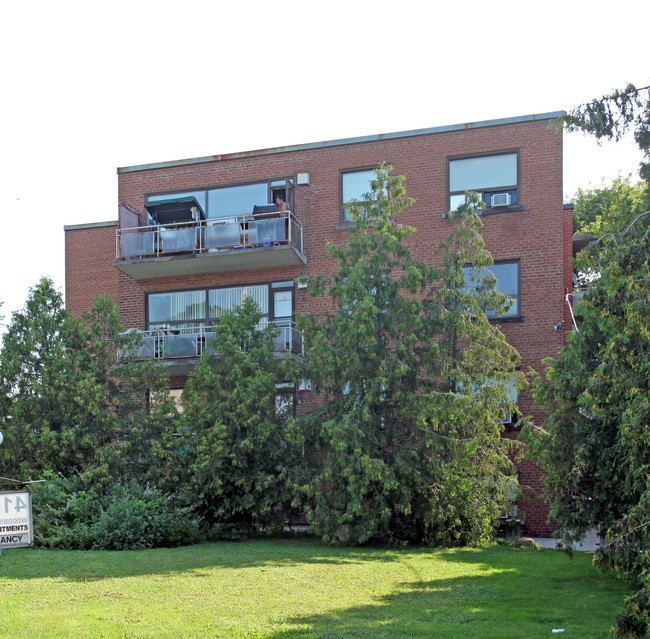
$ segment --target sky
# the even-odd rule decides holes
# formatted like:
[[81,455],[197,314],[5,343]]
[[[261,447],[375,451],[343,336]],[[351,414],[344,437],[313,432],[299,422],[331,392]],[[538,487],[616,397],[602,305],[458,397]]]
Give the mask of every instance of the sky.
[[[224,2],[220,0],[113,0],[107,2],[33,0],[5,3],[0,11],[1,94],[0,215],[2,235],[0,299],[5,320],[25,303],[29,288],[46,275],[64,292],[64,226],[117,219],[117,167],[570,109],[628,84],[649,85],[650,71],[646,29],[650,16],[650,2],[619,0],[615,6],[600,0],[590,3],[549,0],[543,3],[512,1],[439,3],[430,1],[332,0],[322,3],[289,0]],[[598,186],[620,174],[636,173],[641,156],[631,140],[601,146],[580,134],[565,135],[564,188],[566,201],[580,187]]]

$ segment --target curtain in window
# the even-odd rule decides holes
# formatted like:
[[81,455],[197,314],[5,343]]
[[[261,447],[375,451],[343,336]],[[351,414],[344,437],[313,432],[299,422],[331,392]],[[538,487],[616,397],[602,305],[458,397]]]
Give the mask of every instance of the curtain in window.
[[152,294],[148,297],[148,314],[150,323],[157,323],[180,322],[194,320],[204,320],[205,316],[205,291],[184,291],[184,292]]
[[246,298],[252,298],[258,305],[264,315],[268,315],[268,285],[253,286],[218,289],[214,289],[209,291],[210,316],[214,318],[219,318],[226,312],[240,305]]
[[190,292],[175,293],[171,295],[171,305],[171,321],[184,321],[196,319],[205,319],[205,291],[188,291]]

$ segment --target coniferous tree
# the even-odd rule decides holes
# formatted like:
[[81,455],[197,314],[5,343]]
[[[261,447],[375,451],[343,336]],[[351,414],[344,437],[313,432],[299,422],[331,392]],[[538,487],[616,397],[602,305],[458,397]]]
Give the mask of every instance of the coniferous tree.
[[131,335],[122,335],[116,305],[109,297],[99,297],[91,311],[78,320],[64,309],[61,297],[50,280],[44,277],[31,291],[23,309],[13,314],[4,337],[0,360],[0,382],[5,441],[0,449],[3,474],[20,479],[34,478],[47,471],[66,475],[83,474],[87,482],[96,486],[135,479],[139,481],[158,481],[173,475],[172,433],[173,408],[169,405],[166,378],[151,362],[118,361],[118,351],[128,350],[127,342],[135,338]]
[[[326,540],[360,543],[377,536],[395,540],[437,543],[476,543],[491,536],[496,516],[504,509],[512,479],[507,442],[501,438],[503,412],[513,410],[505,389],[517,375],[514,367],[519,357],[484,313],[483,308],[502,308],[506,300],[495,290],[495,281],[485,269],[492,263],[479,232],[481,222],[470,206],[464,207],[456,221],[450,221],[450,237],[444,245],[439,268],[427,266],[412,257],[406,242],[415,229],[399,225],[394,219],[412,202],[406,195],[402,177],[392,177],[388,166],[378,168],[370,195],[349,205],[355,222],[348,245],[328,245],[329,254],[339,263],[336,276],[311,281],[311,294],[328,296],[333,307],[329,314],[304,318],[308,374],[322,396],[322,405],[300,421],[309,460],[303,478],[304,505],[316,532]],[[473,286],[468,286],[468,273],[473,273]]]
[[591,225],[583,229],[596,233],[598,239],[575,259],[584,293],[579,305],[581,319],[560,356],[549,361],[545,380],[536,382],[535,397],[550,413],[544,423],[528,433],[530,447],[545,470],[552,517],[561,524],[560,537],[569,549],[590,529],[596,528],[605,536],[594,562],[624,572],[641,589],[627,600],[627,610],[617,620],[612,632],[617,636],[644,637],[650,620],[650,499],[648,442],[650,438],[650,230],[647,192],[650,179],[650,103],[648,86],[640,89],[631,86],[572,110],[563,119],[569,130],[582,130],[599,138],[617,139],[630,128],[646,157],[639,172],[645,181],[635,186],[619,181],[609,190],[587,192],[578,222]]
[[3,471],[25,479],[34,477],[44,470],[59,472],[78,471],[87,466],[94,457],[106,416],[98,409],[95,382],[81,366],[77,366],[72,355],[77,342],[75,322],[63,307],[61,297],[49,279],[44,278],[33,288],[23,309],[13,313],[3,340],[3,347],[0,356],[0,382],[2,389],[6,441],[1,450]]
[[188,453],[189,487],[207,521],[220,525],[231,525],[248,535],[263,527],[284,525],[285,511],[291,500],[287,487],[293,450],[287,439],[287,421],[291,418],[292,402],[282,400],[277,385],[283,381],[283,363],[273,352],[278,331],[262,322],[262,313],[253,299],[247,297],[240,307],[223,315],[208,342],[214,352],[206,353],[191,375],[183,394],[186,437],[190,447]]

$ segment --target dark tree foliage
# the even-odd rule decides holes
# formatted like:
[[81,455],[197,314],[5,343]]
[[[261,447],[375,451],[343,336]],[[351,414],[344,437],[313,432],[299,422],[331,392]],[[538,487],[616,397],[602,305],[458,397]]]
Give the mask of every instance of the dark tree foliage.
[[608,139],[619,140],[632,129],[635,141],[644,154],[645,159],[641,164],[639,175],[646,181],[650,181],[650,86],[638,88],[629,83],[624,89],[615,91],[611,94],[579,106],[562,116],[561,120],[568,131],[582,131],[594,136],[599,140],[603,138]]
[[64,309],[60,295],[49,279],[43,279],[33,288],[23,309],[13,314],[4,338],[0,361],[5,441],[0,451],[3,473],[23,479],[34,478],[44,470],[59,472],[81,471],[93,461],[105,431],[107,415],[101,410],[104,398],[91,372],[86,370],[86,363],[76,350],[79,338],[76,325]]
[[441,267],[434,269],[412,258],[406,242],[414,230],[393,221],[408,204],[402,177],[390,176],[390,166],[378,168],[371,195],[349,206],[356,223],[347,245],[328,245],[328,252],[338,263],[338,273],[331,279],[311,280],[311,294],[328,296],[332,312],[304,318],[307,375],[322,395],[322,405],[299,422],[308,457],[302,484],[304,504],[315,531],[327,541],[361,543],[372,538],[433,543],[475,544],[491,536],[496,516],[504,509],[512,479],[507,442],[501,438],[503,410],[512,410],[505,396],[505,386],[515,373],[516,353],[482,311],[484,307],[499,308],[506,302],[496,291],[494,277],[481,278],[481,285],[471,290],[465,287],[463,266],[488,266],[492,263],[479,232],[481,221],[469,209],[450,225],[451,235],[442,248]]
[[80,352],[86,359],[85,370],[92,370],[97,382],[105,394],[105,402],[102,409],[110,414],[112,430],[106,432],[101,446],[98,450],[96,464],[84,472],[86,478],[94,482],[121,483],[136,481],[145,484],[150,483],[168,492],[174,491],[179,485],[182,466],[176,430],[178,414],[169,391],[169,383],[166,367],[153,360],[135,360],[131,355],[141,343],[142,337],[139,333],[123,333],[116,304],[109,296],[103,296],[96,300],[91,311],[83,316],[78,326],[83,347]]
[[0,468],[4,476],[25,480],[50,472],[66,475],[81,474],[89,485],[96,486],[134,479],[146,481],[163,481],[173,474],[171,456],[172,408],[162,400],[151,409],[151,397],[167,397],[165,377],[154,371],[152,364],[117,362],[118,349],[124,350],[129,336],[121,336],[116,305],[109,297],[98,298],[91,312],[77,320],[64,309],[61,297],[49,279],[44,278],[33,288],[23,309],[13,314],[4,337],[0,360],[0,402],[5,440],[0,448]]
[[562,525],[562,539],[567,546],[580,539],[587,530],[595,527],[607,534],[608,541],[598,552],[596,562],[620,570],[643,586],[643,590],[629,600],[628,612],[619,619],[615,632],[621,636],[644,636],[650,610],[647,593],[647,571],[650,566],[650,503],[648,478],[650,474],[650,281],[650,215],[642,215],[624,233],[610,234],[591,247],[591,261],[598,269],[580,303],[581,323],[559,358],[548,362],[547,383],[538,382],[534,396],[550,413],[542,428],[531,432],[531,444],[547,474],[546,481],[551,500],[551,516]]
[[205,354],[192,373],[183,394],[185,439],[189,445],[186,462],[189,470],[189,489],[207,522],[221,526],[232,525],[249,535],[260,528],[283,525],[291,498],[288,486],[295,453],[287,438],[287,423],[291,418],[291,401],[276,401],[285,363],[273,354],[277,330],[270,326],[261,326],[262,314],[253,300],[248,297],[239,308],[222,316],[210,341],[217,352]]
[[562,525],[561,538],[569,546],[591,528],[599,528],[607,540],[595,557],[595,563],[621,571],[641,587],[638,593],[627,600],[627,608],[611,630],[616,636],[644,637],[650,618],[650,484],[650,446],[650,261],[649,229],[650,139],[650,88],[628,85],[625,89],[578,107],[561,118],[569,131],[582,130],[597,137],[618,140],[630,129],[645,157],[639,172],[644,181],[634,186],[619,178],[611,187],[579,193],[575,230],[594,233],[599,239],[577,257],[574,265],[584,295],[579,306],[582,319],[558,360],[548,360],[547,383],[538,380],[534,395],[550,414],[542,429],[530,431],[531,447],[546,470],[553,517]]

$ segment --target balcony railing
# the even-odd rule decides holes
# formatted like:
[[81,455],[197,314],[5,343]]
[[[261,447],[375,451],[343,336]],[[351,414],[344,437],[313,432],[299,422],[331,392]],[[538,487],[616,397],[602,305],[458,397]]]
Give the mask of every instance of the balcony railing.
[[[194,327],[192,328],[158,328],[141,332],[142,340],[138,340],[140,344],[130,349],[124,349],[119,354],[119,359],[123,360],[129,358],[136,360],[152,359],[169,360],[185,360],[189,358],[200,358],[206,353],[218,353],[218,344],[215,336],[210,327]],[[295,323],[289,320],[276,320],[271,322],[279,331],[275,338],[274,353],[281,355],[290,353],[297,354],[302,353],[302,333],[295,328]],[[268,325],[264,322],[262,326]]]
[[196,254],[279,246],[292,246],[303,253],[303,227],[290,210],[282,213],[239,216],[160,225],[156,224],[133,228],[117,229],[116,256],[117,260],[126,260],[136,258],[169,256],[176,254]]

